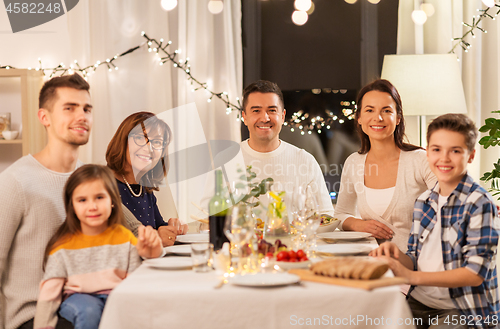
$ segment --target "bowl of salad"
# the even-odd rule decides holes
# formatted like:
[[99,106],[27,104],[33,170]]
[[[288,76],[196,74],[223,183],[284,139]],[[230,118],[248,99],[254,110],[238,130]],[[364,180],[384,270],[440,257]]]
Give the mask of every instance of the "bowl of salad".
[[330,216],[326,214],[322,214],[321,217],[321,223],[318,229],[317,228],[317,233],[331,232],[335,230],[338,226],[340,224],[340,220],[334,217]]

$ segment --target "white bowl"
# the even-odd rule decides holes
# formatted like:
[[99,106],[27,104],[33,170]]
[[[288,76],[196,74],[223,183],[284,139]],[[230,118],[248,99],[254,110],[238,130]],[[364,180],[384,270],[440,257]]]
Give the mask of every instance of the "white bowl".
[[339,226],[340,222],[341,221],[337,219],[327,224],[322,225],[321,224],[317,230],[317,233],[332,232]]
[[11,140],[16,139],[19,133],[18,131],[4,131],[3,130],[2,135],[6,140]]

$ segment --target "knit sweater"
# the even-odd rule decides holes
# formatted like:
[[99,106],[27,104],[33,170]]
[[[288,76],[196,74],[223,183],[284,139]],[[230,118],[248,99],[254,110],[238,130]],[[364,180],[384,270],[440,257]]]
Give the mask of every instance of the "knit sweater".
[[279,183],[285,191],[292,191],[295,186],[305,186],[311,183],[311,186],[316,193],[320,213],[327,214],[333,216],[333,206],[326,185],[324,178],[319,165],[311,154],[286,142],[282,141],[277,149],[270,152],[259,152],[252,149],[248,144],[248,139],[240,143],[244,160],[246,166],[251,165],[253,170],[256,174],[256,179],[260,181],[265,178],[272,177],[275,183]]
[[[2,185],[0,197],[0,328],[13,329],[34,317],[40,282],[43,276],[42,265],[44,252],[48,242],[64,220],[65,214],[63,199],[63,188],[71,173],[60,173],[49,170],[41,164],[31,155],[27,155],[14,163],[0,174],[0,181]],[[77,167],[83,163],[79,162]]]
[[36,309],[34,328],[55,328],[57,321],[57,312],[63,295],[69,295],[73,293],[107,293],[122,281],[126,276],[140,265],[141,261],[136,248],[137,240],[129,230],[119,224],[106,229],[103,233],[93,236],[88,236],[81,233],[72,236],[58,245],[49,254],[43,279],[40,285],[40,293]]
[[341,221],[340,230],[345,220],[350,217],[360,218],[365,220],[372,219],[378,220],[390,228],[394,233],[393,242],[397,244],[398,248],[406,253],[409,235],[412,223],[414,204],[418,196],[435,185],[436,179],[428,164],[425,151],[420,150],[402,151],[400,153],[396,183],[393,196],[386,210],[382,216],[377,215],[369,206],[365,194],[364,183],[365,163],[367,154],[353,153],[346,159],[342,173],[338,202],[335,209],[335,215]]

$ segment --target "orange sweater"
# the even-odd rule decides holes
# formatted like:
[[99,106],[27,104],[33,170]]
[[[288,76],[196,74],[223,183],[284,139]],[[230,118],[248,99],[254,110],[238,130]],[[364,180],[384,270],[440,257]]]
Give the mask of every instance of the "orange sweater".
[[127,274],[137,268],[142,263],[135,247],[137,240],[130,231],[121,225],[117,225],[109,228],[104,232],[95,236],[87,236],[81,233],[75,235],[52,250],[49,255],[44,276],[40,286],[40,293],[36,310],[34,328],[55,328],[57,321],[57,311],[61,303],[63,294],[68,295],[74,293],[107,293],[126,278]]

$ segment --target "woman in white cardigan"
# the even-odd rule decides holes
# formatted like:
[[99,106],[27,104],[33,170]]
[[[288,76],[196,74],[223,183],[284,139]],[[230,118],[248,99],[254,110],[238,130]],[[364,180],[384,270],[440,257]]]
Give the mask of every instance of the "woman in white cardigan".
[[427,163],[425,151],[420,147],[403,142],[405,129],[400,94],[388,80],[378,79],[362,88],[357,97],[357,109],[355,117],[358,123],[357,128],[361,141],[361,149],[346,159],[343,169],[338,201],[335,211],[336,216],[341,222],[340,228],[347,231],[369,232],[379,240],[393,240],[403,252],[407,250],[407,244],[412,222],[413,206],[417,197],[426,190],[434,186],[436,180]]

